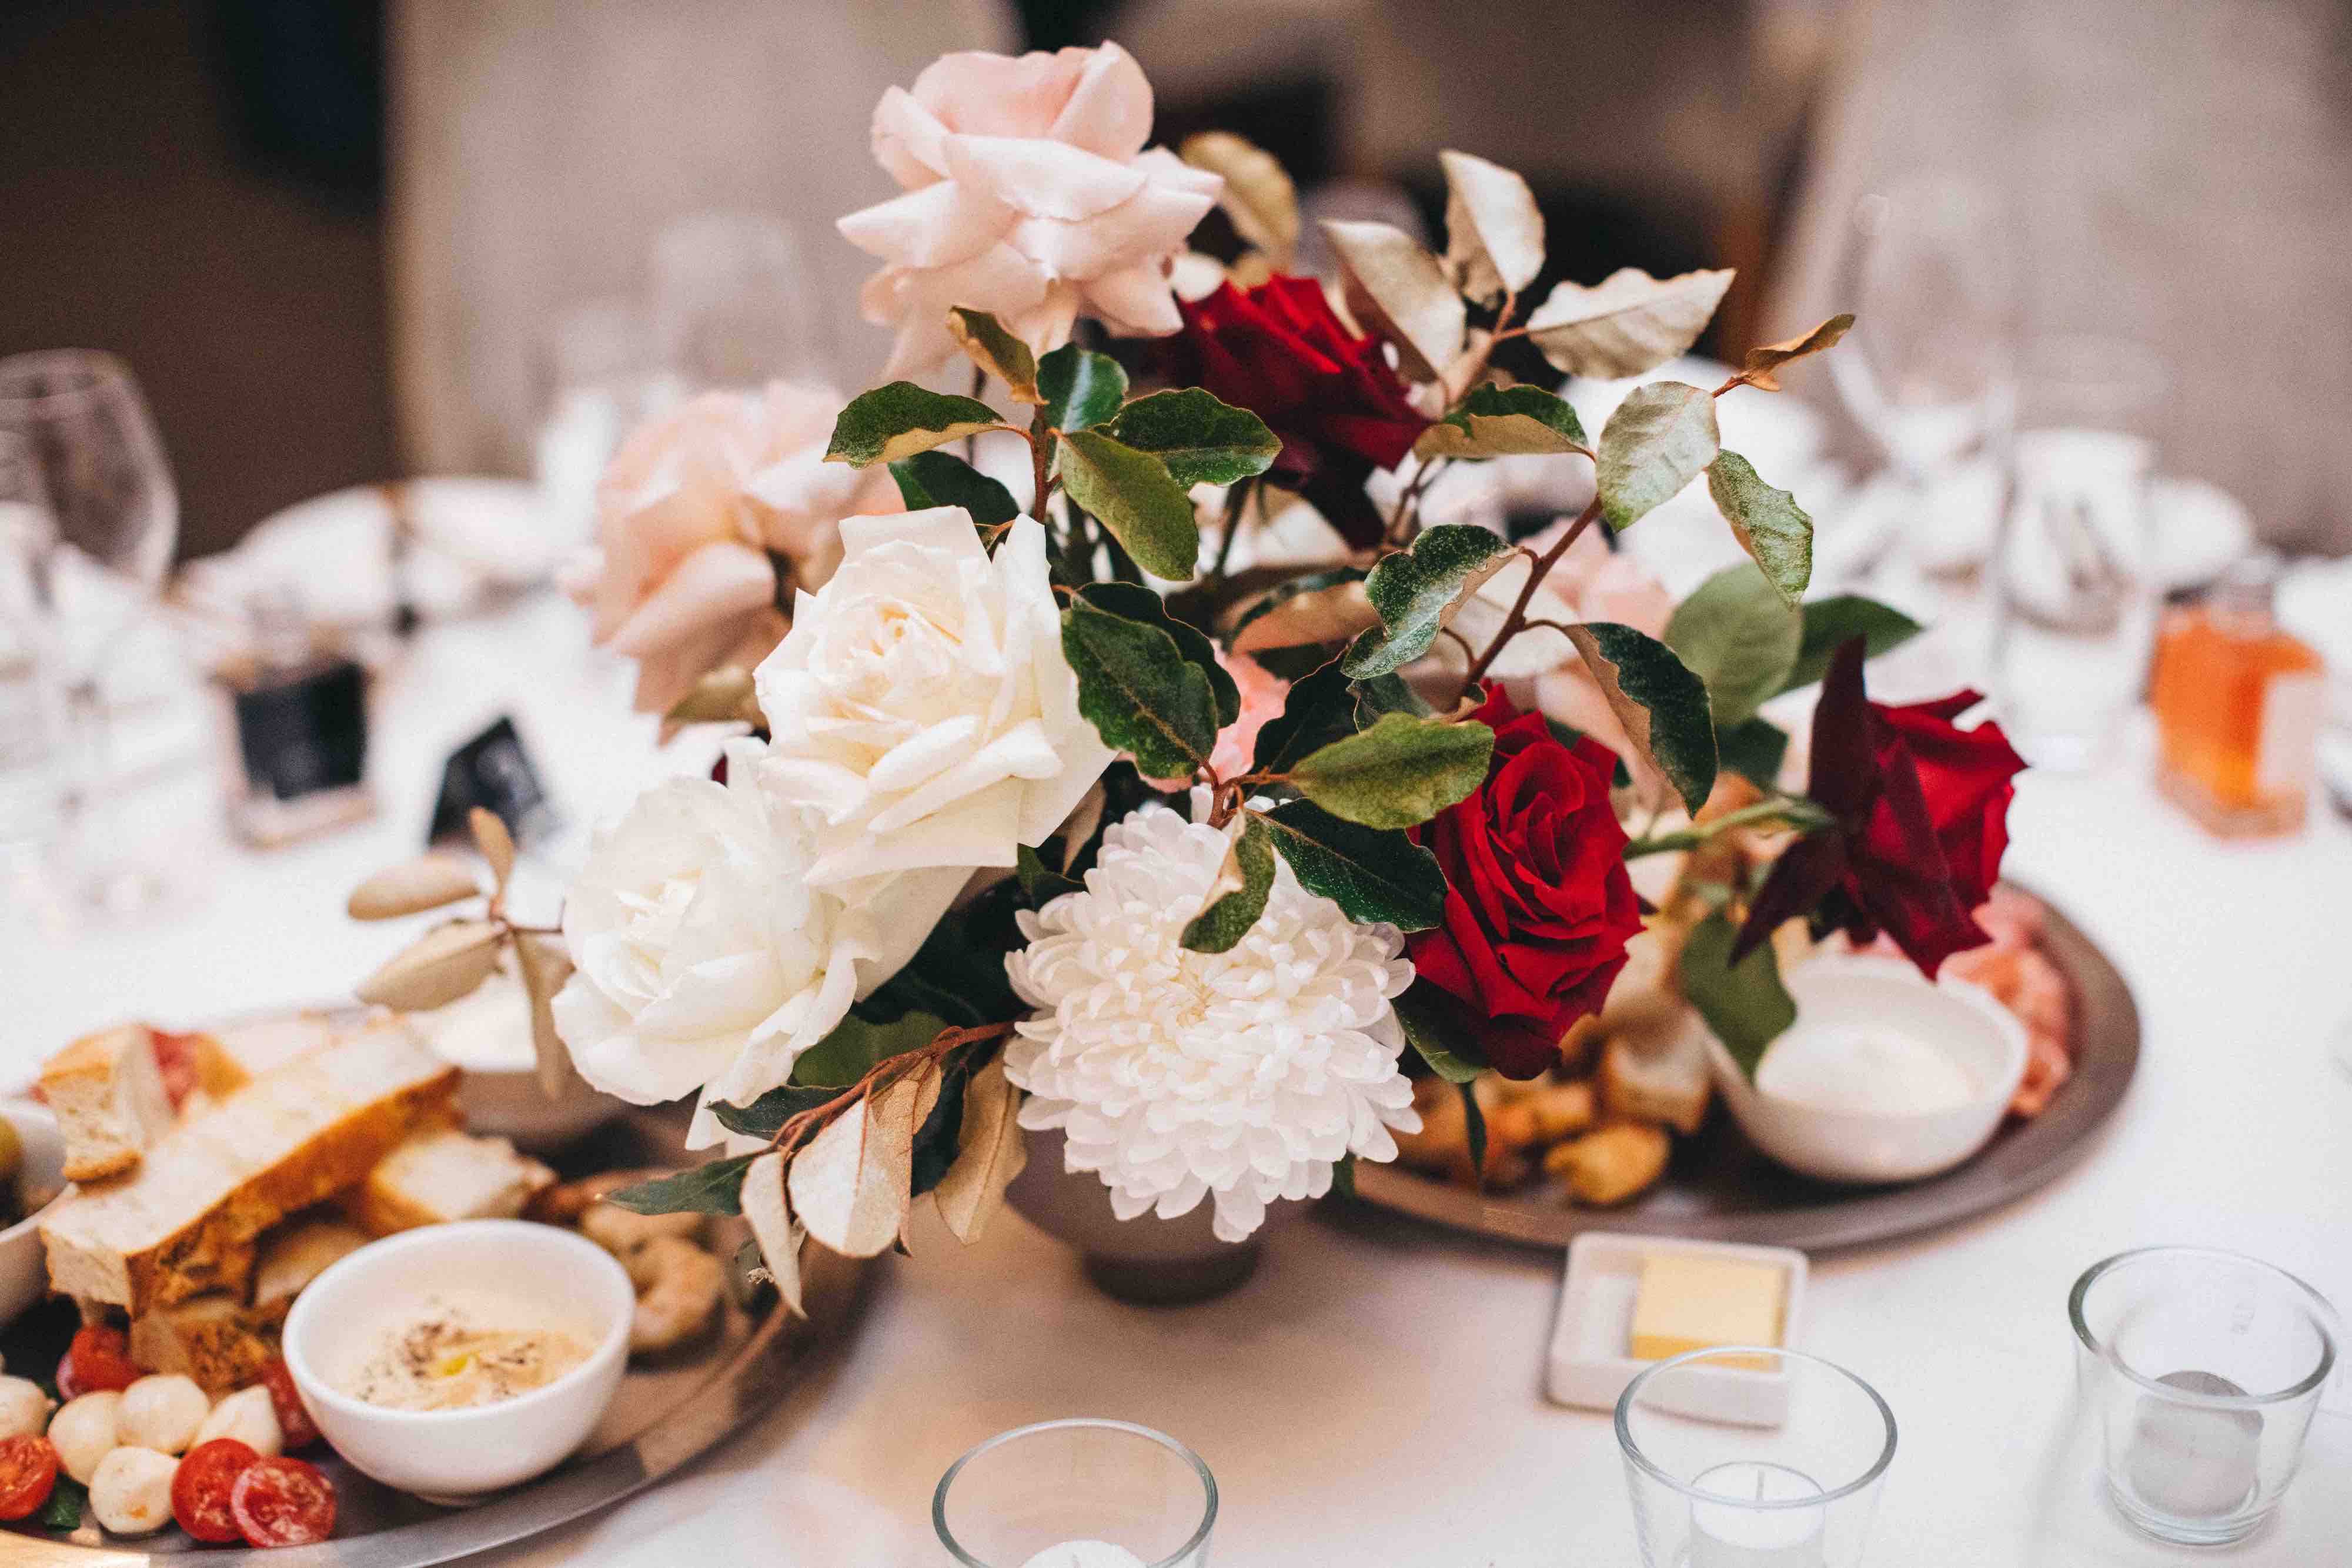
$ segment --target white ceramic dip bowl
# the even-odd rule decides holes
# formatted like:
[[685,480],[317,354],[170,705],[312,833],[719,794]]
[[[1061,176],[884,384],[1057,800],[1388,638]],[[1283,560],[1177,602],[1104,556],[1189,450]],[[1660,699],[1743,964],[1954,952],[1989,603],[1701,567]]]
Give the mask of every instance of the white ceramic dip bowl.
[[[46,1249],[38,1232],[41,1210],[37,1208],[12,1226],[0,1230],[0,1326],[14,1319],[47,1291]],[[63,1188],[64,1144],[53,1115],[46,1107],[28,1101],[11,1101],[0,1109],[22,1145],[23,1161],[17,1180],[46,1192]]]
[[[1706,1040],[1716,1085],[1743,1132],[1768,1155],[1806,1176],[1844,1184],[1880,1184],[1920,1179],[1950,1169],[1977,1153],[1996,1131],[2025,1071],[2029,1045],[2021,1024],[1983,988],[1950,977],[1928,983],[1904,959],[1822,955],[1794,968],[1785,983],[1798,1008],[1798,1021],[1768,1048],[1752,1083],[1710,1032]],[[1912,1084],[1917,1099],[1906,1107],[1896,1079]],[[1834,1074],[1850,1063],[1855,1081],[1839,1082]]]
[[[302,1291],[285,1322],[283,1355],[302,1399],[325,1437],[349,1463],[381,1482],[437,1502],[458,1503],[525,1481],[556,1466],[587,1439],[611,1404],[625,1371],[635,1291],[621,1265],[593,1242],[569,1230],[520,1220],[476,1220],[421,1228],[375,1241],[334,1264]],[[559,1322],[572,1322],[597,1336],[585,1361],[541,1387],[494,1403],[461,1409],[414,1411],[381,1407],[338,1390],[333,1373],[373,1347],[355,1339],[381,1333],[388,1303],[425,1302],[437,1291],[467,1297],[487,1290],[544,1308]]]

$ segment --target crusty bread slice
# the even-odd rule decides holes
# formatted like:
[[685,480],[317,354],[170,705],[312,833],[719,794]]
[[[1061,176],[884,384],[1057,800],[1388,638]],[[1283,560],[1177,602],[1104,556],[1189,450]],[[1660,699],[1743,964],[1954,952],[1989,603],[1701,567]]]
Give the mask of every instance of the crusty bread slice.
[[271,1016],[215,1029],[207,1037],[212,1048],[211,1060],[205,1060],[199,1086],[217,1097],[225,1097],[246,1083],[267,1074],[298,1057],[334,1045],[349,1031],[325,1013],[311,1011]]
[[257,1307],[276,1303],[280,1311],[306,1286],[342,1258],[372,1239],[368,1233],[340,1218],[299,1218],[280,1227],[261,1241],[254,1271],[252,1299]]
[[171,1129],[174,1113],[157,1062],[152,1033],[146,1025],[125,1024],[76,1040],[45,1062],[40,1077],[41,1095],[54,1113],[65,1143],[64,1176],[75,1182],[92,1182],[124,1175],[139,1166],[143,1151]]
[[131,1320],[128,1348],[134,1364],[148,1373],[178,1373],[191,1377],[215,1398],[258,1381],[265,1364],[278,1354],[279,1330],[293,1298],[289,1296],[264,1306],[247,1308],[228,1293],[215,1293],[156,1309]]
[[194,1121],[185,1122],[151,1148],[136,1178],[100,1189],[73,1191],[53,1207],[42,1225],[51,1286],[58,1293],[129,1309],[134,1315],[215,1290],[242,1293],[252,1269],[257,1237],[288,1216],[356,1184],[419,1125],[449,1120],[459,1072],[433,1056],[397,1018],[373,1020],[327,1049],[297,1055]]
[[536,1195],[554,1183],[553,1172],[536,1160],[519,1155],[509,1139],[475,1136],[449,1127],[416,1133],[386,1157],[343,1202],[344,1209],[359,1226],[376,1237],[428,1225],[467,1219],[519,1217]]

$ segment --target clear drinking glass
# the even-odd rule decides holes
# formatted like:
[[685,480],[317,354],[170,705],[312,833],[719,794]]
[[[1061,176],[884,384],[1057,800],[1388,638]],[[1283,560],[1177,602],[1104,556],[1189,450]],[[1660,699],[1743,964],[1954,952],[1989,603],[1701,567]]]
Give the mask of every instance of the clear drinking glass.
[[800,245],[793,228],[777,217],[756,214],[708,212],[676,220],[657,234],[651,251],[649,305],[655,348],[663,364],[694,389],[754,387],[775,378],[827,381],[833,359],[811,306]]
[[60,714],[37,574],[55,537],[45,482],[32,448],[20,436],[0,431],[0,872],[12,883],[34,870],[57,830],[61,781],[57,768]]
[[80,761],[66,798],[67,862],[62,892],[68,906],[83,915],[117,915],[152,904],[163,884],[152,868],[120,858],[98,817],[113,792],[102,678],[125,633],[152,607],[173,558],[179,521],[175,486],[143,396],[125,364],[99,350],[61,349],[0,359],[0,429],[26,441],[40,468],[55,525],[47,549],[36,559],[35,582]]
[[[1727,1347],[1689,1352],[1646,1369],[1629,1385],[1616,1405],[1615,1427],[1627,1474],[1643,1568],[1849,1568],[1860,1561],[1882,1479],[1895,1452],[1896,1426],[1887,1403],[1860,1377],[1825,1360],[1798,1352],[1754,1347]],[[1789,1380],[1787,1415],[1773,1427],[1736,1426],[1684,1413],[1707,1405],[1699,1381],[1724,1368],[1769,1372]]]
[[1075,1418],[1036,1424],[1003,1432],[967,1452],[945,1472],[933,1496],[933,1524],[951,1560],[964,1568],[1203,1568],[1217,1512],[1217,1484],[1205,1464],[1180,1442],[1148,1427],[1109,1419]]
[[2275,1508],[2297,1467],[2311,1420],[2334,1367],[2340,1330],[2331,1305],[2303,1281],[2263,1262],[2221,1250],[2167,1247],[2120,1253],[2094,1266],[2076,1281],[2070,1298],[2081,1397],[2098,1426],[2106,1490],[2126,1519],[2147,1534],[2179,1544],[2218,1544],[2248,1535]]
[[2010,498],[1996,560],[1992,684],[2006,731],[2022,754],[2038,767],[2076,770],[2095,766],[2109,756],[2121,718],[2138,702],[2147,683],[2161,591],[2154,572],[2155,540],[2148,490],[2158,453],[2153,436],[2168,382],[2163,365],[2149,349],[2127,340],[2067,337],[2037,340],[2025,352]]

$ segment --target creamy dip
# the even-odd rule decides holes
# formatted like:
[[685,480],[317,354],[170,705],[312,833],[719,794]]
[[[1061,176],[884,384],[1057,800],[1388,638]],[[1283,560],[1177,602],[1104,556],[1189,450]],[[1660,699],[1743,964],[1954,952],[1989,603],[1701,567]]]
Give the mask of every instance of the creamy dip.
[[1902,1032],[1863,1024],[1806,1028],[1801,1022],[1772,1044],[1758,1065],[1754,1082],[1762,1094],[1822,1110],[1898,1115],[1921,1114],[1955,1109],[1973,1099],[1975,1085],[1962,1066],[1937,1045]]
[[389,1312],[367,1333],[353,1336],[352,1351],[332,1385],[346,1395],[383,1408],[415,1411],[453,1410],[495,1404],[543,1386],[586,1361],[593,1343],[574,1321],[496,1291],[436,1291]]

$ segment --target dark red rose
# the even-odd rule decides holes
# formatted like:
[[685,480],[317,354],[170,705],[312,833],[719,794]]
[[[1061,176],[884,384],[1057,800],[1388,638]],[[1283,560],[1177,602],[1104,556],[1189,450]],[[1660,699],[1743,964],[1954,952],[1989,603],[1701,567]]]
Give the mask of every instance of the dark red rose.
[[1368,549],[1381,538],[1382,520],[1363,489],[1372,469],[1396,466],[1432,422],[1413,409],[1379,340],[1353,334],[1331,308],[1318,283],[1308,277],[1278,276],[1244,293],[1227,283],[1205,298],[1181,305],[1183,329],[1162,343],[1162,367],[1175,384],[1200,386],[1223,401],[1257,413],[1284,443],[1270,474],[1276,482],[1300,492],[1354,546]]
[[1867,700],[1863,673],[1864,643],[1857,638],[1840,647],[1829,669],[1814,721],[1808,793],[1833,817],[1833,824],[1789,848],[1759,890],[1733,955],[1736,961],[1785,919],[1810,915],[1818,927],[1843,929],[1858,943],[1871,941],[1882,931],[1931,979],[1949,956],[1991,940],[1972,916],[1991,893],[2007,844],[2006,815],[2023,761],[1990,720],[1965,731],[1951,721],[1982,699],[1970,690],[1931,703],[1892,707]]
[[1408,937],[1408,950],[1420,976],[1455,998],[1476,1020],[1488,1062],[1506,1076],[1530,1079],[1558,1062],[1559,1041],[1580,1017],[1599,1011],[1626,957],[1626,944],[1643,929],[1639,905],[1622,860],[1627,840],[1609,800],[1615,755],[1589,738],[1570,746],[1555,737],[1539,714],[1521,714],[1497,691],[1472,716],[1494,728],[1496,743],[1486,780],[1476,791],[1412,832],[1435,854],[1449,884],[1443,924]]

